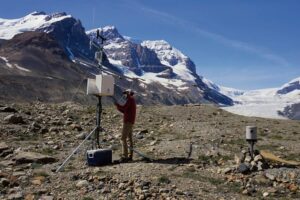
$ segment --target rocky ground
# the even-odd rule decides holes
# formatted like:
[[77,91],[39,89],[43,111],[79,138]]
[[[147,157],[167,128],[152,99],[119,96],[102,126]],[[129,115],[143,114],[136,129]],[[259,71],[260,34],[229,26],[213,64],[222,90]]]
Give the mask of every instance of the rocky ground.
[[[85,151],[91,147],[91,140],[87,141],[61,172],[55,173],[56,169],[71,152],[95,126],[95,108],[71,103],[55,104],[44,104],[37,102],[30,104],[9,104],[0,106],[0,199],[83,199],[87,200],[96,199],[235,199],[300,199],[300,168],[265,161],[258,153],[253,160],[247,153],[247,144],[245,140],[245,126],[254,125],[258,127],[258,136],[259,140],[256,146],[258,150],[266,149],[283,158],[290,160],[300,161],[300,121],[276,120],[257,118],[251,118],[231,114],[219,108],[209,105],[161,106],[139,107],[134,133],[135,148],[152,158],[151,162],[144,161],[140,156],[134,154],[134,161],[128,163],[116,164],[100,167],[90,167],[86,166]],[[101,141],[107,144],[102,147],[113,149],[113,158],[118,160],[121,149],[119,144],[120,132],[122,124],[122,116],[112,107],[104,107],[102,122],[105,132],[101,133]]]

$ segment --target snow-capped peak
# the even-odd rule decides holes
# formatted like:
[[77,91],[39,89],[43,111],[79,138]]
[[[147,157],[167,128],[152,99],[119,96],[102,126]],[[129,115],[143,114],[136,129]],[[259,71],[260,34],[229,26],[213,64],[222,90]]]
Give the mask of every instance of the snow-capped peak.
[[121,40],[121,41],[125,40],[122,35],[118,32],[117,28],[114,26],[108,25],[110,26],[101,27],[103,28],[98,28],[87,31],[86,30],[86,34],[90,36],[95,37],[96,35],[97,30],[99,30],[101,35],[105,38],[109,40],[119,40],[117,41]]
[[180,77],[185,80],[193,82],[195,81],[195,77],[193,73],[195,73],[195,66],[193,62],[185,55],[180,51],[169,44],[167,41],[163,40],[153,40],[155,41],[146,40],[141,43],[142,46],[147,47],[147,48],[152,50],[156,53],[158,58],[160,59],[161,63],[167,66],[172,67],[173,71]]
[[297,78],[296,78],[283,85],[279,90],[278,88],[277,94],[285,94],[290,93],[294,91],[299,91],[300,94],[300,77],[299,77]]
[[0,39],[10,39],[16,35],[17,34],[22,33],[28,31],[33,31],[50,26],[51,24],[55,22],[60,21],[66,18],[70,18],[73,16],[65,14],[64,12],[60,13],[54,13],[47,15],[47,14],[43,12],[38,12],[36,11],[29,14],[24,17],[17,19],[6,19],[0,18]]
[[141,43],[141,45],[146,47],[150,49],[155,51],[160,59],[162,63],[168,66],[174,66],[180,63],[185,64],[187,63],[185,63],[188,59],[188,57],[182,53],[182,52],[177,49],[173,47],[167,42],[164,40],[156,40],[152,41],[146,40]]

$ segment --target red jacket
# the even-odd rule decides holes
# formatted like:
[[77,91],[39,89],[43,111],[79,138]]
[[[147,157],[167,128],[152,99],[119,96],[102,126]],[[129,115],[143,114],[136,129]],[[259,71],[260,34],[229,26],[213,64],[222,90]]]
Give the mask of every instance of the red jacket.
[[134,98],[133,97],[133,96],[128,95],[128,98],[126,102],[123,106],[119,104],[116,104],[118,110],[124,114],[124,115],[123,119],[124,123],[129,123],[133,124],[135,123],[136,113],[136,103]]

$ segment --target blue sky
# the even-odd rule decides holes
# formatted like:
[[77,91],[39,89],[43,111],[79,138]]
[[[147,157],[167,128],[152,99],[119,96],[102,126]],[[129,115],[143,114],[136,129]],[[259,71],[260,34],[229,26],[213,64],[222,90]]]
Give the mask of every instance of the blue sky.
[[190,57],[196,64],[198,74],[202,75],[220,85],[242,89],[256,89],[270,87],[278,87],[292,79],[300,76],[300,1],[295,0],[198,0],[78,0],[21,0],[1,1],[0,18],[19,18],[33,11],[58,12],[64,11],[81,20],[86,30],[107,25],[115,25],[121,34],[144,40],[164,39]]

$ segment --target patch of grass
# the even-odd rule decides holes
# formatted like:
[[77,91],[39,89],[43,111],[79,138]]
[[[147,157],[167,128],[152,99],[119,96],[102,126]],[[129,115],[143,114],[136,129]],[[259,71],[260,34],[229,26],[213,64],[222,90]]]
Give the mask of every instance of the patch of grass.
[[68,172],[68,171],[72,171],[76,169],[75,166],[74,166],[70,164],[63,168],[63,171]]
[[234,182],[233,183],[229,183],[226,185],[227,189],[231,192],[240,193],[241,191],[241,187],[240,183]]
[[171,182],[169,178],[167,176],[163,175],[162,176],[158,178],[158,182],[160,183],[169,184]]
[[261,150],[265,150],[274,151],[278,150],[278,147],[280,146],[273,144],[266,144],[262,145],[257,145],[257,148]]
[[[236,193],[240,193],[240,187],[241,187],[240,183],[235,182],[231,183],[226,183],[226,181],[222,178],[217,178],[210,176],[205,176],[201,174],[195,173],[189,171],[185,171],[182,175],[182,177],[198,181],[203,182],[207,182],[217,187],[217,190],[221,191],[225,193],[230,192]],[[204,190],[206,189],[202,190],[205,192],[209,192],[209,190]],[[176,175],[174,176],[178,176],[180,175]]]
[[54,155],[55,153],[53,149],[49,148],[45,148],[41,150],[42,155],[43,154],[50,155]]
[[91,197],[83,197],[83,200],[95,200]]
[[170,171],[174,171],[177,167],[178,166],[174,165],[168,170]]
[[247,145],[246,140],[241,138],[240,138],[233,140],[229,140],[225,141],[226,144],[235,145]]
[[199,154],[198,159],[199,161],[208,162],[210,161],[212,157],[211,156],[203,155],[204,154],[200,155]]
[[171,133],[171,129],[167,128],[168,127],[164,127],[162,128],[161,128],[157,131],[161,134],[170,134]]
[[300,154],[298,153],[292,153],[287,155],[286,154],[285,159],[290,160],[294,160],[299,161],[300,159]]
[[185,171],[182,176],[185,178],[187,178],[195,180],[202,182],[208,182],[212,184],[212,185],[216,185],[216,186],[224,183],[225,181],[223,179],[219,179],[211,177],[201,175],[197,173],[194,173],[189,171]]
[[18,141],[38,141],[39,139],[40,138],[36,136],[38,135],[32,134],[19,134],[17,138],[15,139]]
[[281,140],[284,138],[280,135],[272,135],[268,137],[271,139],[280,140]]
[[40,176],[47,177],[50,175],[46,172],[44,171],[40,171],[35,173],[34,172],[35,176]]
[[37,169],[42,167],[44,165],[37,163],[32,163],[31,166],[32,169]]
[[202,154],[198,156],[198,161],[201,162],[207,163],[212,162],[216,163],[217,162],[220,160],[227,161],[232,159],[232,157],[228,155],[224,155],[210,156]]

